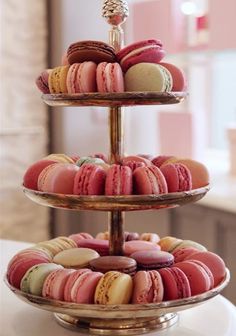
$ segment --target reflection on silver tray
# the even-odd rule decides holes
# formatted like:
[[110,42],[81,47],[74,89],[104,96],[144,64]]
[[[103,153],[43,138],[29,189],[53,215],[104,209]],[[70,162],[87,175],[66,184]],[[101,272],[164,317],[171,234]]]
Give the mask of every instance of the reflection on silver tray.
[[[16,294],[22,300],[36,307],[56,313],[58,322],[64,326],[71,328],[78,328],[78,321],[83,322],[83,327],[87,324],[90,331],[92,327],[98,331],[94,334],[113,334],[111,331],[118,330],[125,335],[129,335],[137,333],[138,324],[140,327],[139,334],[150,330],[158,327],[158,324],[168,323],[168,326],[176,322],[176,313],[199,305],[219,294],[227,285],[230,279],[230,273],[227,268],[225,278],[220,285],[213,289],[204,293],[188,298],[152,304],[136,304],[114,305],[79,304],[53,300],[25,293],[11,286],[5,276],[5,282],[12,292]],[[110,333],[106,330],[110,330]]]
[[210,190],[209,186],[185,192],[172,193],[156,195],[144,195],[110,196],[83,196],[59,194],[49,193],[32,190],[24,187],[23,188],[24,193],[33,201],[41,205],[57,208],[79,210],[86,210],[109,211],[115,210],[124,211],[142,210],[157,209],[170,208],[198,201]]
[[187,94],[186,92],[134,92],[112,93],[100,93],[96,92],[94,93],[89,93],[67,94],[45,94],[41,96],[44,102],[51,106],[101,106],[114,107],[123,106],[146,105],[174,104],[181,102],[186,98]]

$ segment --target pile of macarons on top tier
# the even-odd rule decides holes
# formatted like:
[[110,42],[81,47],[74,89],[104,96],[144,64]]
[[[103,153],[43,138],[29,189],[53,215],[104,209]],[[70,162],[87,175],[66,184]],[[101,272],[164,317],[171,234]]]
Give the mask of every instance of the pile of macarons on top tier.
[[26,293],[51,299],[82,304],[135,304],[158,303],[165,301],[183,299],[206,292],[218,286],[225,279],[226,273],[225,263],[220,256],[207,250],[203,245],[191,240],[185,240],[169,236],[161,238],[155,233],[149,233],[125,232],[124,256],[109,256],[109,232],[99,232],[95,238],[87,232],[74,233],[68,237],[62,236],[38,243],[27,249],[20,251],[10,260],[7,270],[7,278],[10,285]]
[[201,163],[195,160],[178,158],[173,156],[159,156],[153,157],[146,155],[132,155],[123,157],[120,164],[109,164],[105,155],[100,153],[85,157],[75,156],[71,157],[64,154],[51,154],[36,162],[29,167],[26,171],[23,178],[23,184],[25,188],[51,193],[74,195],[104,195],[108,196],[125,195],[138,195],[163,194],[175,192],[183,192],[207,186],[209,183],[209,174],[207,168]]
[[129,92],[137,92],[154,91],[158,92],[173,91],[182,91],[186,90],[186,79],[182,70],[172,63],[162,62],[165,53],[161,41],[154,39],[150,39],[131,44],[125,47],[116,54],[113,47],[101,41],[93,41],[89,40],[76,42],[70,45],[67,51],[62,58],[62,64],[52,69],[43,70],[36,80],[36,84],[40,91],[46,94],[62,94],[89,93],[98,92],[102,93]]

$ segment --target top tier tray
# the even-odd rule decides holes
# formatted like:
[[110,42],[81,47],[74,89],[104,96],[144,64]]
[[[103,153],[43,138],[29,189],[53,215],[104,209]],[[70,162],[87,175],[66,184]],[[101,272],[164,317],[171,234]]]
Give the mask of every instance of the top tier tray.
[[155,105],[174,104],[178,103],[182,101],[186,98],[187,94],[186,92],[134,92],[112,93],[99,93],[95,93],[65,94],[45,94],[41,97],[45,103],[51,106],[90,106],[119,107],[123,106],[146,105]]

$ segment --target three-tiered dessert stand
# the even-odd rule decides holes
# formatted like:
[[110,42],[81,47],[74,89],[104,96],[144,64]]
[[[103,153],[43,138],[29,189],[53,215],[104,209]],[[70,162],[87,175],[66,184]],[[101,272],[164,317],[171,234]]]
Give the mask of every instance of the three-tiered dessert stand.
[[[175,324],[178,318],[176,312],[198,305],[220,293],[230,280],[228,270],[224,281],[217,287],[203,294],[184,299],[153,304],[100,305],[79,304],[57,301],[24,293],[8,285],[20,298],[37,307],[54,312],[57,320],[63,326],[83,332],[100,335],[130,335],[146,333],[152,330],[165,328]],[[81,196],[54,194],[36,191],[23,188],[25,194],[31,199],[39,204],[57,208],[81,210],[109,211],[108,231],[110,236],[109,245],[109,255],[123,255],[124,233],[124,211],[156,209],[170,208],[197,201],[207,193],[209,186],[185,192],[160,195],[102,196]],[[43,95],[43,99],[49,106],[104,106],[109,107],[110,159],[110,163],[120,163],[124,153],[123,116],[125,106],[142,105],[175,104],[180,102],[186,97],[186,93],[180,92],[125,92],[123,93],[109,93],[103,94],[99,93],[77,94],[49,94]],[[109,33],[110,44],[118,51],[123,45],[123,32],[121,25],[128,16],[128,5],[126,0],[109,0],[104,2],[103,9],[103,15],[112,27]]]

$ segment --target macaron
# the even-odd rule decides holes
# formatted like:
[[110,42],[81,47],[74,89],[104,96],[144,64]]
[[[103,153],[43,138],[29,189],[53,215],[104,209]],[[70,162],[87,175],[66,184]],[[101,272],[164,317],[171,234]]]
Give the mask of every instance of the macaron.
[[104,188],[105,184],[106,174],[105,170],[99,166],[92,164],[84,164],[79,168],[74,178],[73,187],[73,193],[76,195],[100,195],[104,194]]
[[66,269],[62,268],[64,269],[57,269],[51,272],[46,278],[43,285],[42,292],[42,296],[47,298],[64,301],[64,291],[65,285],[69,276],[72,272],[76,271],[71,269]]
[[124,232],[125,240],[126,241],[140,240],[141,239],[139,233],[135,232],[130,232],[126,231]]
[[213,275],[214,279],[214,287],[215,287],[220,284],[225,277],[226,271],[226,267],[224,262],[222,258],[218,255],[210,251],[200,252],[199,251],[195,253],[190,255],[185,259],[188,260],[198,260],[205,264],[211,271]]
[[86,157],[81,157],[76,161],[76,165],[80,167],[85,164],[94,164],[100,166],[105,169],[105,170],[109,168],[109,166],[103,159],[95,157],[85,156]]
[[200,251],[199,250],[195,248],[191,247],[186,247],[184,248],[177,249],[175,252],[174,250],[173,254],[175,263],[183,261],[187,259],[195,253]]
[[45,192],[55,193],[62,194],[73,194],[74,188],[74,181],[76,174],[80,169],[75,164],[57,163],[54,164],[50,165],[43,169],[40,174],[38,178],[38,190]]
[[150,250],[140,250],[142,251],[137,251],[131,254],[130,257],[137,261],[138,270],[139,269],[145,270],[158,269],[165,267],[169,267],[173,265],[174,261],[174,259],[173,255],[169,253],[164,251]]
[[166,251],[172,253],[174,249],[178,247],[183,241],[184,240],[175,237],[169,236],[164,236],[166,237],[162,237],[158,243],[160,245],[161,249],[161,250]]
[[101,41],[86,40],[84,41],[79,41],[74,43],[70,45],[67,51],[67,57],[69,64],[80,63],[86,61],[91,61],[96,63],[97,64],[103,62],[114,62],[116,61],[116,57],[114,48],[106,43]]
[[61,236],[47,241],[43,241],[36,244],[36,247],[40,248],[46,251],[48,251],[49,254],[52,255],[52,259],[58,253],[67,249],[75,248],[77,246],[75,242],[71,239],[70,238]]
[[98,239],[82,239],[84,240],[79,240],[77,243],[78,247],[88,248],[96,251],[100,256],[109,255],[109,242],[108,240]]
[[105,273],[109,271],[117,271],[123,273],[125,273],[131,275],[131,276],[135,274],[137,268],[137,264],[135,260],[132,258],[130,258],[122,256],[104,256],[97,258],[90,261],[89,264],[90,268],[94,271]]
[[140,240],[148,241],[154,243],[158,243],[160,240],[160,238],[158,234],[154,233],[142,233],[140,237]]
[[211,281],[208,274],[204,268],[200,265],[189,260],[187,261],[180,262],[175,264],[175,268],[176,267],[182,270],[188,278],[191,290],[191,295],[197,295],[203,293],[207,291],[211,288]]
[[59,264],[66,268],[83,268],[88,266],[91,260],[99,257],[99,255],[95,250],[87,248],[83,248],[79,247],[81,248],[73,248],[65,250],[60,252],[54,256],[53,261],[54,263]]
[[139,63],[129,68],[124,77],[125,81],[125,91],[134,92],[143,92],[147,91],[164,92],[172,90],[172,78],[170,72],[165,68],[159,64],[149,63]]
[[210,182],[210,179],[208,170],[205,165],[198,161],[190,159],[173,158],[168,160],[163,164],[165,165],[171,163],[180,163],[185,165],[189,170],[191,174],[192,180],[192,189],[195,189],[207,186]]
[[124,92],[124,79],[122,70],[119,64],[120,63],[111,63],[103,62],[98,65],[96,73],[96,79],[98,92],[103,93]]
[[[83,272],[79,272],[71,273],[68,278],[66,284],[64,288],[64,297],[67,301],[71,301],[75,303],[82,304],[90,304],[94,303],[94,296],[97,285],[100,279],[102,278],[103,274],[99,272],[95,272],[81,271]],[[70,278],[73,278],[71,283]],[[70,290],[70,293],[67,291]],[[70,299],[72,300],[68,300],[68,298]]]
[[163,194],[168,192],[167,184],[165,178],[160,169],[153,165],[154,166],[149,166],[141,167],[137,168],[133,173],[133,177],[134,191],[135,194]]
[[20,289],[20,287],[21,281],[27,271],[33,266],[39,264],[45,263],[49,263],[49,261],[48,257],[39,251],[33,250],[35,251],[29,251],[25,253],[19,254],[16,255],[10,262],[7,269],[7,277],[10,284],[16,288]]
[[49,74],[48,81],[49,89],[51,94],[57,94],[66,93],[68,92],[66,83],[68,71],[69,71],[69,65],[65,65],[67,66],[59,66],[51,70]]
[[172,91],[177,92],[186,90],[187,86],[186,78],[183,71],[180,68],[173,64],[172,63],[160,62],[160,65],[166,68],[171,74],[173,82]]
[[75,233],[70,235],[69,238],[73,240],[76,244],[76,246],[78,245],[78,241],[80,241],[82,239],[93,239],[93,236],[90,234],[85,232],[81,232],[79,233]]
[[130,163],[131,162],[138,163],[142,163],[146,166],[151,166],[152,164],[150,160],[146,158],[142,157],[144,156],[132,155],[128,155],[130,156],[126,156],[122,158],[122,165],[126,165]]
[[158,271],[160,274],[163,282],[164,290],[164,301],[175,300],[186,298],[190,297],[192,295],[191,290],[191,288],[189,280],[187,276],[180,268],[176,267],[172,267],[170,268],[162,268]]
[[64,289],[64,300],[67,302],[72,302],[72,289],[75,283],[79,276],[86,272],[93,272],[89,269],[87,268],[83,268],[81,269],[73,271],[75,272],[70,273],[65,284]]
[[95,292],[94,299],[95,304],[110,304],[114,305],[121,304],[127,304],[131,301],[133,287],[133,283],[132,279],[130,275],[115,271],[110,271],[105,273],[99,281],[96,288]]
[[38,264],[33,266],[26,272],[21,281],[20,286],[21,291],[35,295],[40,296],[42,295],[42,292],[43,284],[47,276],[53,271],[57,269],[61,269],[64,268],[60,265],[59,265],[52,263],[44,263],[42,264]]
[[136,64],[145,62],[152,63],[159,63],[165,55],[165,51],[163,50],[161,41],[160,40],[152,39],[146,39],[148,40],[144,40],[133,43],[121,49],[117,54],[117,58],[119,61],[124,72],[126,72],[128,69]]
[[80,93],[84,93],[95,92],[97,91],[96,78],[96,71],[97,67],[96,63],[89,61],[85,62],[72,64],[69,68],[66,80],[67,89],[69,94]]
[[172,163],[174,164],[169,164],[165,165],[162,167],[160,169],[164,176],[166,180],[168,189],[168,192],[177,192],[188,191],[192,189],[192,177],[189,169],[184,164],[176,163]]
[[161,302],[163,300],[164,292],[164,288],[161,276],[160,275],[157,271],[153,270],[151,271],[138,271],[135,275],[133,279],[134,289],[133,287],[132,302],[134,304],[138,304],[157,303]]
[[40,160],[31,165],[26,171],[23,178],[23,185],[27,188],[34,190],[38,190],[38,178],[43,169],[52,164],[56,163],[56,161],[55,160],[43,159],[44,160]]
[[126,241],[124,244],[124,253],[126,256],[130,256],[131,255],[135,252],[140,251],[144,251],[151,250],[160,251],[160,246],[155,243],[150,242],[141,240],[134,240],[130,241]]
[[153,160],[151,160],[152,164],[153,164],[159,168],[166,162],[169,160],[174,159],[176,158],[174,156],[166,155],[159,155],[157,156],[151,159]]
[[133,186],[132,171],[129,167],[116,164],[114,164],[110,166],[110,167],[107,171],[106,179],[105,184],[105,195],[111,196],[114,195],[131,195],[132,193]]
[[73,165],[74,161],[73,157],[71,157],[65,154],[61,153],[53,153],[51,154],[50,154],[43,158],[43,160],[51,160],[55,161],[59,163],[72,163]]
[[174,252],[178,250],[179,249],[185,248],[187,247],[191,247],[197,249],[199,251],[207,251],[206,247],[199,243],[191,240],[183,240],[182,242],[172,249],[172,252]]
[[50,93],[49,86],[48,82],[49,74],[51,71],[51,69],[47,69],[43,71],[42,71],[40,75],[37,78],[35,82],[38,89],[44,94],[48,94]]

